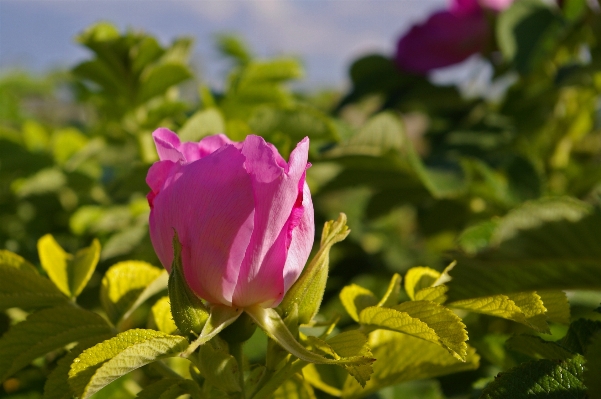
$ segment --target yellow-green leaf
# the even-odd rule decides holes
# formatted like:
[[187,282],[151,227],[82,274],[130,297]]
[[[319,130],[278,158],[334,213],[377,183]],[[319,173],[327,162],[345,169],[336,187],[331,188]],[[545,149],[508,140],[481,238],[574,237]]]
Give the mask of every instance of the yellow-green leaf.
[[503,318],[523,324],[542,332],[548,330],[545,314],[546,310],[539,296],[533,292],[528,293],[510,294],[512,296],[504,295],[497,295],[457,301],[446,304],[450,307]]
[[206,136],[221,133],[225,133],[225,122],[223,117],[219,111],[215,108],[209,108],[197,112],[189,118],[185,124],[177,131],[182,141],[194,141],[196,142]]
[[372,306],[376,306],[379,302],[376,296],[371,291],[356,284],[351,284],[351,285],[344,287],[339,294],[340,299],[347,312],[355,321],[359,321],[359,315],[363,309]]
[[96,336],[109,334],[111,331],[109,326],[104,319],[95,313],[68,305],[41,310],[30,315],[26,320],[15,325],[0,339],[0,381],[26,366],[37,358],[57,349],[62,348],[70,343]]
[[20,256],[14,253],[7,250],[0,250],[0,267],[10,267],[28,272],[37,273],[36,267],[29,262]]
[[74,255],[67,253],[56,241],[49,233],[40,239],[37,244],[41,265],[47,273],[49,277],[59,289],[62,292],[66,295],[73,298],[79,295],[89,280],[98,262],[100,254],[100,245],[97,239],[93,240],[91,246],[80,250]]
[[303,379],[296,375],[291,378],[283,382],[273,394],[273,399],[314,399],[316,398],[312,387]]
[[200,346],[198,366],[202,375],[213,385],[219,389],[229,393],[241,392],[241,387],[239,381],[241,371],[239,368],[235,358],[228,352],[227,344],[223,340],[216,337],[204,345]]
[[100,295],[101,303],[110,320],[115,324],[121,319],[125,319],[142,303],[151,296],[167,288],[168,273],[165,270],[155,267],[145,262],[137,261],[124,261],[111,266],[106,273],[102,280]]
[[376,392],[385,387],[412,380],[432,378],[438,376],[476,369],[479,364],[479,357],[473,348],[468,347],[466,361],[462,362],[452,356],[448,356],[447,350],[439,346],[409,335],[383,330],[376,330],[369,335],[369,342],[373,355],[377,360],[373,365],[374,372],[364,388],[351,377],[348,377],[342,389],[342,397],[350,399],[364,397]]
[[447,297],[446,296],[446,292],[448,291],[448,287],[445,285],[437,285],[439,286],[430,287],[422,289],[414,294],[415,296],[414,300],[425,300],[437,303],[442,304],[446,301]]
[[437,271],[428,267],[419,266],[409,269],[405,277],[404,283],[404,287],[407,294],[411,299],[415,299],[415,294],[422,289],[430,287],[434,284],[441,274]]
[[175,336],[152,330],[133,329],[121,333],[115,337],[87,349],[73,361],[69,375],[69,384],[79,398],[86,399],[113,381],[135,369],[162,358],[175,356],[185,349],[188,343],[186,339],[180,336]]
[[565,292],[560,291],[543,290],[545,291],[537,291],[537,293],[540,297],[547,311],[546,311],[545,315],[548,321],[550,321],[566,325],[570,323],[570,306]]
[[166,296],[161,298],[155,303],[151,309],[151,314],[153,318],[154,323],[159,331],[169,334],[173,334],[177,331],[177,327],[174,322],[171,314],[171,310],[168,296]]
[[441,345],[449,350],[452,355],[461,360],[465,360],[467,353],[467,343],[468,335],[465,326],[459,317],[451,310],[437,303],[426,301],[406,301],[392,308],[408,314],[412,317],[418,319],[426,324],[435,331],[439,338]]
[[379,301],[378,306],[389,307],[396,305],[399,302],[400,292],[401,277],[399,274],[395,273],[390,281],[389,286],[387,290],[381,300]]
[[365,308],[359,315],[359,322],[363,325],[375,329],[384,329],[413,336],[436,344],[440,344],[440,340],[435,331],[424,322],[411,316],[407,313],[389,308],[374,307]]
[[68,298],[48,279],[38,274],[33,268],[26,264],[14,265],[0,264],[0,310],[16,307],[26,309],[50,307],[62,304],[68,302]]

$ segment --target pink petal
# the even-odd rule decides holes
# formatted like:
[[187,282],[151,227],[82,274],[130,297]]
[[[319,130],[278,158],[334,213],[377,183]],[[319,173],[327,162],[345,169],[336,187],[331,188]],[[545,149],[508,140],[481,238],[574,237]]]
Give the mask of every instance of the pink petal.
[[173,255],[171,244],[173,229],[177,230],[182,246],[182,254],[185,277],[191,288],[201,297],[212,303],[220,303],[230,306],[238,276],[239,267],[243,260],[253,229],[254,212],[253,189],[248,175],[244,167],[245,157],[232,145],[227,145],[207,156],[194,162],[182,166],[178,172],[154,198],[154,205],[150,215],[150,234],[153,245],[162,264],[169,271]]
[[[299,277],[309,257],[313,245],[315,232],[314,213],[311,195],[307,184],[303,181],[302,193],[302,207],[303,211],[297,225],[290,230],[290,240],[284,272],[284,292],[286,292]],[[277,306],[279,301],[272,305]]]
[[473,54],[483,51],[489,38],[490,33],[485,16],[480,13],[472,15],[458,16],[446,11],[433,14],[424,24],[413,26],[408,33],[399,40],[397,48],[396,61],[401,68],[409,71],[424,74],[433,69],[448,66],[461,62]]
[[481,0],[481,3],[483,7],[491,10],[499,12],[504,10],[505,9],[510,7],[514,0]]
[[248,306],[254,304],[273,304],[275,298],[281,299],[285,291],[283,269],[286,262],[288,234],[287,225],[298,197],[300,180],[304,178],[307,162],[309,142],[307,138],[300,142],[290,156],[290,161],[284,168],[275,155],[273,147],[269,146],[261,137],[250,135],[243,142],[242,153],[246,158],[245,167],[251,179],[255,204],[254,227],[248,249],[241,267],[232,302],[238,306]]
[[460,16],[472,14],[476,14],[481,12],[481,7],[478,0],[450,0],[449,11],[455,15]]
[[178,164],[171,161],[160,161],[156,162],[150,167],[146,177],[146,182],[151,190],[147,197],[151,208],[153,205],[153,201],[154,197],[158,194],[168,178],[178,167]]
[[174,162],[185,162],[185,158],[179,148],[180,146],[180,141],[177,134],[165,128],[158,128],[152,134],[159,157],[160,161],[168,160]]

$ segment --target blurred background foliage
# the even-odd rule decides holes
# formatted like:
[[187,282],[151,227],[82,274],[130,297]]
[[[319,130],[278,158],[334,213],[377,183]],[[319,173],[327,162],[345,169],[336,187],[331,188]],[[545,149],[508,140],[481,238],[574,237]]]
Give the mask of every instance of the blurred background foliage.
[[[403,274],[411,267],[424,264],[441,271],[453,258],[477,254],[488,245],[498,220],[527,201],[550,197],[571,197],[598,208],[601,196],[601,13],[583,0],[565,0],[560,7],[530,1],[518,2],[499,16],[495,28],[496,46],[483,56],[494,70],[491,81],[468,95],[459,87],[435,84],[426,77],[402,71],[388,55],[371,54],[355,61],[349,69],[351,86],[347,92],[295,92],[290,84],[303,76],[302,61],[287,56],[259,60],[240,38],[222,34],[215,43],[232,66],[221,91],[206,85],[188,61],[192,38],[180,38],[165,46],[149,33],[132,30],[120,33],[111,23],[96,24],[77,36],[77,41],[89,50],[89,58],[72,69],[35,77],[22,72],[4,72],[0,77],[0,246],[37,262],[36,241],[49,232],[72,254],[98,237],[102,245],[101,264],[80,300],[96,307],[101,276],[109,266],[123,259],[140,259],[159,265],[149,240],[146,171],[157,158],[150,132],[161,125],[177,132],[184,141],[196,141],[207,135],[224,132],[235,141],[255,133],[274,143],[285,157],[302,137],[311,137],[309,181],[315,205],[317,229],[326,221],[345,211],[352,231],[348,239],[333,249],[330,277],[322,310],[325,314],[342,313],[337,294],[343,286],[355,281],[381,294],[393,272]],[[517,362],[508,359],[503,348],[504,338],[521,329],[516,323],[472,314],[466,318],[471,343],[483,354],[483,367],[476,371],[382,391],[381,399],[404,394],[425,398],[449,397],[472,390],[473,383]],[[578,315],[579,303],[590,305],[590,296],[573,294],[573,315]]]

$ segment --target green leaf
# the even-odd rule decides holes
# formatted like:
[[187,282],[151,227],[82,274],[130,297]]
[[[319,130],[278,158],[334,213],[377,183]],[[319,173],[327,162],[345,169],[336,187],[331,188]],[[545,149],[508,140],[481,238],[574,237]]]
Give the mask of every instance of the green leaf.
[[414,294],[425,288],[429,288],[437,281],[441,274],[437,271],[428,267],[419,266],[421,267],[414,267],[408,270],[405,276],[404,287],[407,294],[412,300],[416,299]]
[[216,43],[220,52],[234,59],[243,65],[248,63],[252,58],[249,50],[241,37],[236,36],[227,34],[220,34],[216,36]]
[[275,82],[277,83],[302,77],[304,71],[299,61],[289,58],[280,58],[267,61],[254,61],[248,64],[244,70],[240,79],[239,86],[241,88],[247,85],[253,85],[259,83],[270,83]]
[[414,300],[424,300],[433,302],[441,304],[445,303],[447,298],[446,293],[448,291],[448,287],[445,284],[432,287],[422,289],[416,293]]
[[136,399],[176,399],[185,394],[190,394],[192,398],[202,398],[204,397],[197,384],[191,380],[179,378],[164,378],[147,386],[137,394]]
[[106,335],[102,335],[80,341],[78,345],[73,348],[64,356],[58,361],[56,366],[49,375],[44,386],[44,394],[43,399],[72,399],[74,395],[69,386],[68,381],[68,374],[73,362],[84,350],[112,337],[108,334]]
[[28,365],[35,359],[51,351],[62,348],[68,344],[100,335],[110,334],[111,330],[103,318],[92,312],[66,305],[42,310],[31,314],[26,320],[13,326],[0,340],[0,380],[4,380],[11,375]]
[[584,319],[580,319],[571,323],[565,336],[557,343],[576,353],[585,354],[592,338],[596,334],[601,331],[601,321]]
[[298,342],[275,310],[270,308],[263,308],[256,306],[244,309],[246,312],[267,335],[290,353],[302,360],[313,363],[322,364],[339,364],[337,365],[350,364],[359,365],[373,362],[374,359],[362,356],[345,357],[338,359],[329,359],[310,351]]
[[320,249],[308,265],[304,269],[300,277],[287,292],[279,306],[282,309],[285,317],[291,311],[293,307],[298,306],[298,315],[300,324],[308,324],[317,313],[321,304],[328,274],[329,264],[329,253],[332,246],[346,238],[350,232],[346,224],[346,215],[341,213],[339,217],[336,221],[329,221],[325,223],[320,244]]
[[174,336],[152,330],[134,329],[121,333],[115,337],[87,349],[73,361],[69,375],[69,384],[78,397],[86,399],[113,381],[129,372],[159,359],[176,356],[185,349],[188,343],[186,339],[180,336]]
[[565,292],[561,291],[541,290],[537,292],[543,302],[544,306],[547,310],[545,314],[547,320],[558,323],[568,325],[570,322],[571,313],[570,312],[570,305]]
[[597,208],[593,209],[585,203],[569,198],[560,199],[546,199],[528,202],[512,211],[500,220],[494,233],[489,248],[471,257],[459,256],[457,265],[450,273],[452,279],[449,283],[449,301],[517,292],[574,289],[601,289],[601,236],[596,232],[601,222],[601,210]]
[[406,381],[431,378],[443,375],[477,369],[479,361],[479,357],[473,348],[468,347],[466,361],[463,362],[448,354],[447,350],[440,346],[412,336],[391,331],[377,330],[369,334],[369,345],[376,361],[373,365],[374,372],[364,388],[350,376],[342,386],[342,398],[358,398],[367,396],[386,387]]
[[168,296],[166,296],[161,298],[155,303],[151,309],[151,313],[154,323],[159,331],[169,334],[173,334],[177,331],[177,327],[175,323],[171,314],[171,309]]
[[0,250],[0,267],[8,267],[20,270],[37,274],[37,269],[29,262],[20,256],[14,253],[7,250]]
[[412,301],[402,303],[392,308],[369,307],[360,312],[359,323],[372,329],[384,329],[410,335],[443,346],[457,359],[465,360],[467,334],[465,326],[457,316],[450,310],[436,303],[424,301]]
[[401,277],[399,274],[395,273],[391,279],[389,286],[387,290],[380,301],[379,300],[378,306],[387,307],[391,307],[398,304],[400,296],[400,291]]
[[42,266],[56,286],[66,295],[72,298],[78,296],[86,285],[92,275],[99,260],[100,252],[100,245],[97,239],[93,240],[91,246],[80,250],[74,255],[66,253],[50,234],[48,234],[40,238],[37,245],[40,259]]
[[156,96],[164,94],[170,87],[180,83],[192,77],[190,70],[185,65],[178,63],[164,63],[150,69],[141,76],[141,85],[137,97],[137,102],[140,104],[145,102]]
[[437,303],[426,301],[407,301],[393,307],[394,310],[406,313],[415,318],[425,323],[436,332],[443,347],[447,348],[452,355],[465,362],[467,346],[466,342],[468,338],[466,327],[458,316],[451,310]]
[[[191,344],[183,355],[185,357],[190,356],[197,348],[210,340],[228,326],[235,322],[239,318],[243,311],[241,308],[234,308],[221,305],[213,305],[210,310],[210,313],[197,339],[193,342]],[[172,312],[173,310],[173,303],[172,305]]]
[[522,73],[529,72],[544,47],[544,40],[553,26],[561,22],[561,18],[553,13],[551,9],[543,3],[538,1],[526,1],[522,0],[513,4],[499,16],[497,25],[496,34],[500,49],[507,60],[514,63],[517,69]]
[[555,398],[567,398],[584,399],[588,398],[584,384],[582,383],[584,358],[580,355],[566,360],[549,360],[545,359],[523,363],[518,366],[500,374],[485,388],[480,397],[482,399],[530,398],[534,397]]
[[150,297],[167,288],[168,275],[166,271],[153,266],[145,262],[137,261],[124,261],[111,266],[106,273],[102,280],[100,294],[100,300],[103,308],[113,324],[117,324],[120,320],[124,320],[141,304]]
[[[338,356],[343,357],[363,356],[369,358],[373,357],[368,344],[368,339],[365,334],[357,330],[352,330],[338,334],[331,338],[326,340],[327,343]],[[354,364],[342,365],[347,371],[360,385],[365,386],[373,371],[372,363],[366,363],[362,364]]]
[[505,295],[497,295],[464,300],[452,302],[446,305],[450,307],[503,318],[523,324],[542,332],[548,332],[548,328],[545,315],[547,311],[539,295],[534,292]]
[[273,394],[273,399],[315,399],[316,397],[314,393],[313,388],[302,378],[296,375],[291,378],[283,382]]
[[239,369],[236,359],[229,354],[227,344],[221,339],[216,338],[199,347],[198,366],[200,371],[204,378],[217,388],[229,393],[241,392],[240,379],[240,373],[243,371]]
[[177,232],[174,232],[173,243],[174,254],[171,272],[169,276],[168,286],[168,290],[171,307],[171,312],[174,321],[180,331],[184,334],[188,334],[193,333],[198,334],[202,332],[209,315],[209,311],[203,303],[190,288],[187,283],[184,275],[181,257],[181,245],[178,238]]
[[347,312],[355,321],[359,321],[359,315],[363,309],[373,306],[376,306],[379,302],[377,298],[371,291],[356,284],[351,284],[342,289],[339,295],[341,301]]
[[[425,166],[406,135],[404,127],[398,116],[390,112],[383,112],[371,117],[363,127],[350,139],[329,151],[326,156],[343,160],[347,158],[353,171],[351,175],[352,185],[357,185],[355,170],[357,162],[352,160],[360,157],[383,161],[379,168],[395,174],[395,184],[404,181],[414,189],[425,188],[435,198],[455,197],[465,191],[466,185],[462,174],[449,168],[439,169]],[[373,184],[374,173],[368,171],[366,184]],[[366,173],[363,167],[357,171]]]
[[518,335],[510,338],[505,342],[508,349],[522,353],[534,359],[559,359],[563,360],[568,359],[574,356],[574,353],[565,348],[559,344],[554,342],[546,341],[537,336],[527,335]]
[[203,137],[220,133],[225,133],[225,122],[223,117],[219,111],[215,108],[209,108],[197,112],[190,117],[182,127],[178,131],[181,141],[191,141],[196,142],[200,141]]
[[601,332],[597,332],[592,338],[585,354],[586,356],[586,367],[584,373],[584,382],[588,390],[589,398],[601,397],[601,379],[598,377],[601,376]]
[[49,307],[67,303],[68,299],[50,280],[37,274],[36,270],[26,263],[20,264],[0,263],[0,309],[2,310],[14,307],[26,309]]

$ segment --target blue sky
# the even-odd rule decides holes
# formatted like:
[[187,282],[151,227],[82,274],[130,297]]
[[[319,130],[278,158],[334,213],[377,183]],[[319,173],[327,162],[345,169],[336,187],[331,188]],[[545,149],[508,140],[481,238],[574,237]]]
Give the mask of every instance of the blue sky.
[[144,30],[157,36],[165,44],[177,36],[188,35],[196,39],[193,61],[204,80],[215,84],[223,80],[225,66],[214,50],[213,38],[216,33],[237,33],[243,36],[259,56],[270,56],[283,54],[298,56],[304,61],[307,74],[301,85],[307,87],[323,86],[340,87],[346,83],[348,67],[351,61],[364,54],[373,53],[392,54],[398,37],[412,24],[427,17],[432,11],[445,7],[445,0],[200,0],[194,1],[162,0],[0,0],[0,70],[17,67],[39,72],[53,68],[73,65],[87,56],[86,50],[74,43],[73,37],[91,23],[101,20],[113,22],[122,29],[129,27]]

